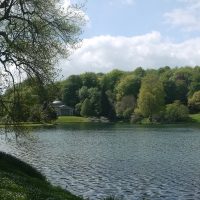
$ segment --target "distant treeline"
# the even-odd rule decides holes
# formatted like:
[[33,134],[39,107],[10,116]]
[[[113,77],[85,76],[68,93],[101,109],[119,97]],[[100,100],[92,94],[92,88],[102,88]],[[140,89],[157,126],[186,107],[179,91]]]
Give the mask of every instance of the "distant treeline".
[[[60,100],[67,105],[75,108],[75,114],[83,116],[105,116],[111,118],[124,118],[131,119],[132,122],[139,122],[143,117],[148,117],[150,122],[153,121],[169,121],[171,122],[185,119],[189,113],[198,113],[200,110],[200,66],[192,67],[188,66],[179,68],[178,67],[172,68],[166,66],[158,69],[148,69],[144,70],[141,66],[132,71],[124,71],[116,69],[108,73],[98,73],[88,72],[78,75],[71,75],[65,80],[57,82],[54,84],[45,86],[46,89],[42,91],[38,89],[37,84],[31,90],[28,86],[30,81],[28,79],[23,82],[24,88],[23,86],[22,94],[24,98],[24,108],[23,113],[26,113],[24,119],[30,118],[30,110],[40,105],[45,101],[51,102],[55,100]],[[9,100],[12,96],[12,88],[9,88],[4,95]]]

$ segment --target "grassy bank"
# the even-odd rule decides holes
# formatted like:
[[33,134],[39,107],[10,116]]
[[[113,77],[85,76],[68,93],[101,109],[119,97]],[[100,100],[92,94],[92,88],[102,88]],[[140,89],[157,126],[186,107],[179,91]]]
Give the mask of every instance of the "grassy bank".
[[196,114],[190,114],[189,117],[189,122],[196,123],[200,123],[200,113]]
[[[57,120],[54,122],[58,124],[70,123],[75,122],[73,123],[84,122],[88,122],[88,120],[87,119],[83,117],[73,116],[59,116]],[[183,123],[200,123],[200,113],[198,114],[190,114],[188,120]],[[130,120],[128,119],[123,119],[119,120],[115,119],[116,120],[111,120],[111,122],[118,123],[130,123]],[[141,122],[143,123],[141,124],[146,124],[148,118],[144,118]]]
[[75,122],[73,123],[78,122],[88,122],[88,120],[86,118],[77,116],[59,116],[55,123],[59,124],[62,123],[68,123]]
[[73,195],[69,192],[58,187],[53,187],[50,183],[46,181],[45,177],[40,173],[29,165],[9,155],[0,152],[0,199],[5,200],[14,199],[21,200],[30,199],[28,200],[43,199],[50,199],[65,200],[63,199],[72,200],[80,200],[82,199]]

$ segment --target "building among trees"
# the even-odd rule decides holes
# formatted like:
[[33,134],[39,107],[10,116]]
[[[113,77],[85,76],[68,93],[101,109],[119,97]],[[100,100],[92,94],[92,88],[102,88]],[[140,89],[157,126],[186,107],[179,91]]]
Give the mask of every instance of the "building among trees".
[[62,103],[64,102],[61,101],[54,101],[52,104],[56,111],[58,116],[70,116],[74,115],[74,108],[68,106]]

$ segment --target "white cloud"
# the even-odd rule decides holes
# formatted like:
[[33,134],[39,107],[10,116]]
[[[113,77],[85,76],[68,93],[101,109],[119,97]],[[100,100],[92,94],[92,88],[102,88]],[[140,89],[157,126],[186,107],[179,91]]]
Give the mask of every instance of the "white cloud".
[[182,8],[175,9],[171,12],[167,13],[164,14],[165,22],[170,24],[174,27],[180,26],[182,31],[186,32],[195,31],[195,30],[200,31],[200,2],[196,0],[177,0],[181,2],[186,2],[186,7]]
[[135,0],[114,0],[108,3],[111,5],[120,4],[126,4],[131,5],[135,4]]
[[89,39],[84,40],[82,47],[75,52],[69,59],[68,61],[64,60],[61,61],[60,66],[62,69],[62,74],[66,77],[72,74],[80,74],[86,72],[102,72],[106,73],[111,71],[114,69],[120,69],[126,71],[132,71],[136,68],[140,66],[145,69],[150,68],[156,69],[167,65],[171,67],[180,66],[184,66],[189,65],[191,66],[200,65],[200,38],[193,39],[177,44],[172,43],[168,40],[164,41],[164,39],[159,32],[154,31],[145,35],[133,37],[132,38],[122,37],[102,36],[96,37]]
[[135,3],[134,0],[122,0],[122,2],[127,4],[132,5]]

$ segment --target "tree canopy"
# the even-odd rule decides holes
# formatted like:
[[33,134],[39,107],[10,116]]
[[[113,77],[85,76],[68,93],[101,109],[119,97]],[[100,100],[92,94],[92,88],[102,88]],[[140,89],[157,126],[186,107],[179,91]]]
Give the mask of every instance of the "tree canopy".
[[[0,3],[0,72],[1,90],[2,94],[8,88],[13,87],[13,98],[12,102],[9,102],[2,97],[3,95],[0,96],[0,100],[1,108],[5,110],[4,114],[6,113],[12,121],[15,120],[12,108],[14,106],[9,106],[10,104],[14,105],[20,103],[20,88],[17,88],[21,84],[16,84],[27,78],[36,78],[41,86],[48,84],[53,82],[58,72],[55,66],[59,58],[67,58],[75,49],[79,47],[81,41],[78,36],[82,33],[82,27],[86,22],[82,11],[83,5],[78,4],[69,6],[65,8],[60,4],[58,0],[47,0],[43,1],[35,0],[1,0]],[[15,106],[16,110],[19,106]]]
[[164,99],[166,94],[165,94],[163,86],[161,82],[155,76],[151,75],[147,76],[142,79],[142,83],[138,99],[138,107],[140,111],[143,116],[149,116],[151,117],[158,113],[160,110],[161,112],[162,107],[164,107]]

